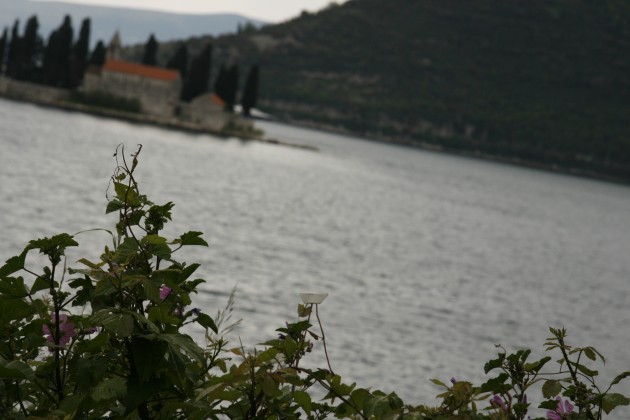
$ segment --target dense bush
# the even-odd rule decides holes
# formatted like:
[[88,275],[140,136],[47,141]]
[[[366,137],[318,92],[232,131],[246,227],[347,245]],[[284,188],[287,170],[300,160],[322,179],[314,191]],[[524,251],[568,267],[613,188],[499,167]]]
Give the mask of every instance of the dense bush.
[[[630,375],[630,371],[622,373],[606,388],[599,388],[593,379],[598,373],[585,363],[604,359],[593,347],[578,348],[567,345],[565,329],[553,329],[545,348],[560,355],[555,369],[548,366],[551,356],[531,362],[529,349],[508,354],[503,350],[483,368],[493,376],[481,386],[453,378],[449,384],[432,380],[443,389],[438,406],[407,405],[394,393],[388,394],[347,384],[329,368],[308,369],[299,365],[317,341],[326,350],[325,338],[318,311],[322,296],[305,295],[298,309],[298,320],[278,329],[278,335],[252,352],[230,345],[223,335],[232,328],[230,316],[233,300],[213,318],[193,305],[191,297],[204,280],[193,277],[199,264],[187,264],[174,258],[182,247],[207,245],[200,232],[190,231],[170,240],[160,234],[170,220],[173,203],[155,204],[140,192],[134,173],[138,163],[139,148],[129,165],[121,147],[115,155],[117,165],[110,184],[111,197],[105,210],[118,216],[114,231],[104,230],[112,238],[97,261],[79,260],[80,267],[66,270],[66,249],[78,246],[75,235],[63,234],[31,241],[19,255],[11,258],[0,269],[0,418],[113,418],[138,419],[277,418],[286,419],[307,418],[496,419],[525,419],[531,411],[534,399],[549,419],[598,419],[630,401],[625,395],[611,392],[611,388]],[[206,343],[198,344],[182,328],[193,322],[205,329]],[[48,263],[39,271],[26,261],[30,252],[40,252]],[[318,329],[310,323],[315,317]]]

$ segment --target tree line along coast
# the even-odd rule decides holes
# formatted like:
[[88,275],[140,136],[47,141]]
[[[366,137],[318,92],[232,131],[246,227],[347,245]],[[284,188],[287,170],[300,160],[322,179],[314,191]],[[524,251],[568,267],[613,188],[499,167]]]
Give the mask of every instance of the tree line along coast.
[[190,57],[186,44],[182,43],[170,59],[162,66],[158,61],[158,42],[152,33],[146,43],[140,63],[125,60],[122,56],[122,46],[120,34],[116,32],[107,46],[101,39],[90,51],[91,18],[84,18],[75,40],[71,17],[66,15],[60,26],[50,34],[46,42],[38,33],[39,25],[37,16],[33,15],[27,21],[20,35],[20,21],[16,19],[11,30],[5,28],[0,39],[0,95],[11,98],[88,110],[108,110],[112,116],[123,113],[132,119],[149,122],[163,122],[174,127],[178,125],[214,133],[260,135],[250,121],[239,116],[236,111],[240,102],[240,111],[244,117],[250,116],[258,98],[259,68],[257,64],[251,64],[239,99],[239,68],[237,63],[223,63],[215,76],[211,81],[213,43],[208,42],[198,55]]

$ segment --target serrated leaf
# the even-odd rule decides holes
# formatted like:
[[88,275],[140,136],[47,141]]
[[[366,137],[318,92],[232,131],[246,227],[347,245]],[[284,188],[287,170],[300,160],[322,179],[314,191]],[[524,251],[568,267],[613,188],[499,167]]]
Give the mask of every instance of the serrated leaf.
[[501,353],[497,359],[494,359],[487,362],[484,366],[484,371],[486,374],[492,370],[501,367],[501,366],[505,358],[505,354]]
[[21,277],[6,277],[0,281],[0,294],[1,294],[15,298],[23,298],[29,295],[29,294],[24,283],[24,279]]
[[621,394],[615,393],[608,393],[603,395],[602,402],[602,407],[604,411],[608,414],[614,409],[619,406],[630,405],[630,400],[625,396]]
[[208,246],[208,244],[205,240],[201,238],[202,232],[194,231],[190,231],[181,235],[179,239],[172,242],[177,243],[183,245],[181,246],[191,245]]
[[116,195],[119,200],[124,203],[126,202],[130,206],[136,206],[140,204],[138,200],[138,195],[136,191],[133,187],[129,187],[129,185],[117,182],[114,182],[114,187]]
[[5,263],[0,269],[0,279],[16,272],[23,269],[25,264],[26,255],[29,249],[30,248],[26,248],[20,255],[9,258]]

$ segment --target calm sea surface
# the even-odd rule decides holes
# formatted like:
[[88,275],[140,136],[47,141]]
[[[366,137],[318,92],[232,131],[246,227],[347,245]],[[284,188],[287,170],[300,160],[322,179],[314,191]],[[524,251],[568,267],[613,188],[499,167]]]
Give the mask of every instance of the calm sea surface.
[[[334,370],[360,385],[397,391],[406,402],[429,402],[438,391],[429,378],[483,381],[483,363],[495,355],[495,344],[502,344],[509,350],[527,346],[541,349],[549,326],[567,326],[571,343],[596,346],[610,361],[599,369],[606,378],[630,367],[630,188],[595,181],[438,154],[269,123],[258,123],[272,138],[318,147],[318,152],[274,145],[182,133],[0,100],[0,260],[16,255],[30,239],[98,227],[112,227],[113,219],[104,214],[106,189],[115,164],[112,155],[120,142],[133,152],[137,144],[143,144],[138,176],[145,193],[157,203],[175,201],[174,220],[167,233],[174,236],[188,230],[202,230],[211,247],[192,250],[179,258],[203,264],[198,274],[207,280],[195,303],[212,315],[225,304],[232,287],[239,285],[234,316],[244,320],[232,338],[250,346],[276,336],[274,329],[295,318],[298,293],[309,291],[330,293],[320,309]],[[84,253],[70,253],[70,264],[82,257],[96,259],[109,238],[100,232],[78,235]],[[316,348],[311,363],[323,363],[322,348]],[[617,390],[630,394],[628,381]]]

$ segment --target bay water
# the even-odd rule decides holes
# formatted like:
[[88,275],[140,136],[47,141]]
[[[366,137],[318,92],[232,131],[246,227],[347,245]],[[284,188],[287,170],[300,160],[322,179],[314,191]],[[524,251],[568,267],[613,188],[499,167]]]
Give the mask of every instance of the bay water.
[[[282,141],[316,147],[318,151],[180,132],[0,100],[0,257],[3,261],[20,252],[29,240],[63,232],[72,233],[93,228],[113,228],[114,217],[105,215],[107,187],[115,166],[114,151],[122,143],[128,153],[143,145],[137,172],[141,188],[155,203],[174,202],[173,221],[165,234],[175,236],[189,230],[202,231],[210,247],[190,249],[178,259],[202,264],[197,274],[206,280],[194,304],[211,315],[224,306],[233,287],[238,287],[233,318],[243,320],[230,337],[235,347],[241,341],[248,348],[277,336],[275,329],[295,319],[300,292],[329,293],[320,309],[333,369],[347,380],[389,392],[394,390],[408,403],[432,402],[439,389],[428,379],[484,381],[483,364],[496,354],[495,343],[511,350],[531,346],[540,357],[549,326],[567,327],[569,344],[594,346],[610,360],[605,366],[596,365],[606,382],[622,370],[630,370],[630,282],[630,189],[625,186],[397,146],[267,122],[256,123],[268,136]],[[81,257],[95,260],[110,238],[100,231],[77,235],[81,248],[68,253],[69,266]],[[311,366],[326,366],[321,344],[309,356]],[[630,393],[630,384],[622,382],[617,391]]]

